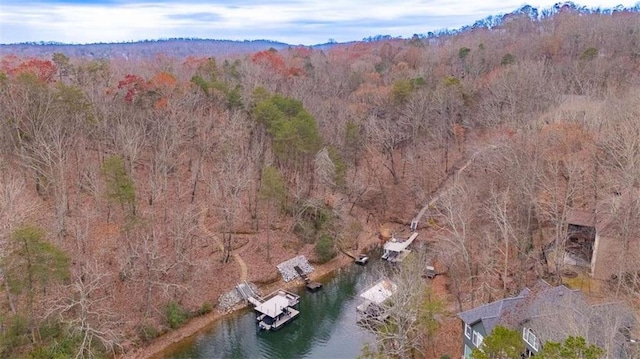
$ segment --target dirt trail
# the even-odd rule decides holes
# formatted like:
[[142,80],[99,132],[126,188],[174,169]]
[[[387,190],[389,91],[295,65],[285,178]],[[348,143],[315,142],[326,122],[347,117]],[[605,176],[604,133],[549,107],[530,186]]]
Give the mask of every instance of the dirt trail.
[[[208,212],[208,208],[206,207],[202,209],[199,220],[199,227],[207,236],[212,238],[216,243],[219,247],[222,252],[224,252],[224,246],[222,242],[218,237],[205,226],[205,219]],[[248,268],[245,262],[237,252],[232,253],[235,262],[239,265],[241,272],[241,276],[238,282],[243,282],[247,280],[248,274]]]
[[428,211],[429,207],[433,206],[440,198],[449,192],[455,185],[460,175],[475,159],[478,155],[488,150],[492,150],[500,147],[496,145],[489,145],[473,153],[473,155],[456,171],[448,175],[441,183],[435,191],[435,193],[431,200],[420,210],[418,214],[413,220],[417,225],[426,212]]

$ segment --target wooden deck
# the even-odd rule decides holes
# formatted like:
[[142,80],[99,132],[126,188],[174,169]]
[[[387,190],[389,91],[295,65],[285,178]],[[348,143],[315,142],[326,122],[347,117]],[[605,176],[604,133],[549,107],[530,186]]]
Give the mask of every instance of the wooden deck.
[[304,280],[306,287],[307,290],[311,292],[316,292],[320,290],[323,286],[321,283],[312,281],[311,280],[303,271],[299,266],[294,266],[294,268],[300,277]]

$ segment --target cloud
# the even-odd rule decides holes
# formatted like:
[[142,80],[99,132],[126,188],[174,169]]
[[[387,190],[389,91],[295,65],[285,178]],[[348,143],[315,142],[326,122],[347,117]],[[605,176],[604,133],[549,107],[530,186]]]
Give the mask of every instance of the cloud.
[[169,19],[181,20],[201,22],[212,22],[219,21],[223,18],[219,14],[208,12],[200,12],[196,13],[190,13],[176,14],[168,15]]
[[[480,2],[473,0],[351,0],[329,1],[291,0],[188,0],[184,2],[161,0],[137,0],[133,1],[117,0],[0,0],[4,2],[0,9],[0,43],[10,43],[30,41],[56,41],[74,43],[109,42],[178,37],[196,37],[220,39],[269,39],[296,44],[312,44],[325,42],[330,38],[340,41],[360,40],[364,37],[381,34],[408,37],[415,33],[423,33],[444,28],[457,28],[488,16],[512,11],[524,4],[521,0],[489,0]],[[618,4],[619,0],[590,0],[582,3],[590,7],[610,7]],[[558,0],[540,0],[529,4],[539,8],[551,7]]]

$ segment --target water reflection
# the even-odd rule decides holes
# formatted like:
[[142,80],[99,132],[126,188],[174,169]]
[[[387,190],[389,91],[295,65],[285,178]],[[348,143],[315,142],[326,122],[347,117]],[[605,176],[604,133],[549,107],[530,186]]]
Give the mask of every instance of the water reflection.
[[253,311],[247,310],[226,318],[219,323],[208,333],[201,336],[197,340],[167,357],[173,359],[214,358],[354,358],[358,356],[364,343],[373,341],[373,337],[357,326],[355,308],[358,303],[357,294],[378,279],[378,272],[383,263],[379,261],[372,261],[365,267],[353,265],[338,271],[335,275],[324,282],[324,288],[316,293],[300,292],[301,298],[299,306],[301,314],[297,319],[275,332],[258,331]]

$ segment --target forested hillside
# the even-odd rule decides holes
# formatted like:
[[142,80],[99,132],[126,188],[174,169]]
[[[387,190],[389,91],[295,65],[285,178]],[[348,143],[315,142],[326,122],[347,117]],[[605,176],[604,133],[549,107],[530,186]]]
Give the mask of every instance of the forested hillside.
[[[583,13],[566,8],[552,16],[532,19],[527,13],[513,14],[491,29],[480,27],[450,35],[345,44],[322,50],[300,47],[213,58],[159,56],[137,59],[90,59],[57,53],[46,59],[2,55],[0,69],[0,351],[2,357],[111,356],[143,346],[160,333],[180,325],[187,316],[209,313],[220,295],[234,286],[244,274],[229,259],[241,250],[252,281],[266,283],[276,278],[275,264],[301,252],[317,263],[331,260],[339,247],[352,248],[360,230],[376,231],[383,222],[409,222],[449,176],[451,188],[431,206],[419,226],[430,235],[447,280],[448,299],[459,310],[514,294],[540,276],[554,282],[560,275],[541,251],[552,243],[564,246],[569,208],[587,209],[612,196],[637,192],[640,167],[640,16],[637,12]],[[619,299],[635,298],[640,288],[640,248],[632,239],[638,238],[640,200],[636,196],[629,206],[621,207],[614,217],[627,240],[623,258],[610,262],[618,275],[605,283]],[[427,348],[431,336],[417,338]]]
[[0,53],[11,54],[22,57],[50,57],[56,52],[72,58],[99,59],[148,59],[160,55],[172,57],[203,56],[224,56],[245,54],[274,48],[279,50],[291,46],[284,43],[265,40],[241,41],[197,39],[167,39],[154,41],[141,41],[125,43],[108,43],[86,44],[42,43],[0,44]]

